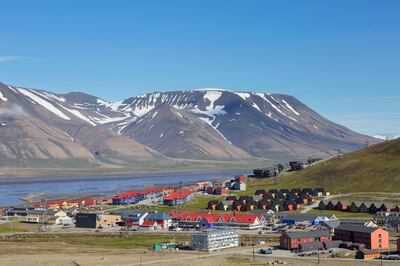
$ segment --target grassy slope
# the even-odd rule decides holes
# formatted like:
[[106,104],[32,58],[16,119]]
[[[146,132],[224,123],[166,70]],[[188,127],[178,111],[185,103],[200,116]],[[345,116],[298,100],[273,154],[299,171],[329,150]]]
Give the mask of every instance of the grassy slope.
[[151,247],[155,243],[167,242],[171,242],[173,239],[177,242],[185,241],[189,241],[189,236],[179,235],[172,236],[168,235],[152,235],[148,234],[146,235],[139,235],[124,237],[98,237],[90,236],[74,237],[66,236],[50,238],[44,237],[39,237],[37,238],[33,237],[17,239],[3,240],[1,241],[20,242],[27,242],[31,243],[44,242],[59,242],[66,243],[72,245],[83,245],[104,247],[113,248],[134,248],[143,247],[147,248]]
[[[370,147],[344,156],[341,160],[335,158],[295,173],[279,178],[278,186],[268,186],[271,187],[284,187],[288,188],[295,187],[323,187],[327,190],[335,193],[358,192],[400,192],[400,139],[377,144]],[[272,185],[272,181],[263,181],[271,183]]]
[[34,224],[24,223],[19,223],[19,221],[9,221],[0,225],[0,234],[5,234],[23,232],[31,232],[35,231],[38,227],[38,226]]

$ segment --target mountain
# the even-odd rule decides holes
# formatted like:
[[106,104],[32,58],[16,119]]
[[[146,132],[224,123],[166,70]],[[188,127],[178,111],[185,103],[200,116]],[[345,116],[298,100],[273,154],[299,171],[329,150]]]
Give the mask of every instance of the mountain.
[[[58,94],[43,90],[16,87],[0,83],[0,155],[9,160],[17,160],[20,165],[28,165],[45,160],[63,164],[67,161],[76,161],[91,165],[128,165],[138,161],[147,162],[178,159],[193,160],[250,161],[259,159],[277,161],[285,161],[291,159],[303,159],[309,156],[326,157],[336,154],[340,150],[344,152],[353,151],[362,147],[366,142],[375,143],[380,140],[359,134],[328,120],[309,108],[292,96],[277,94],[239,92],[210,89],[150,93],[116,102],[109,102],[93,96],[78,92]],[[4,159],[3,163],[9,165],[8,161]]]
[[64,97],[44,91],[20,88],[0,84],[0,159],[1,166],[24,167],[54,165],[69,167],[78,167],[97,166],[107,164],[125,164],[163,157],[161,154],[129,138],[116,133],[107,128],[98,126],[87,117],[87,113],[71,106],[71,102],[87,101],[92,97],[81,95],[77,98],[75,94],[68,94]]
[[300,171],[279,179],[279,187],[323,187],[329,191],[337,193],[358,192],[396,192],[400,191],[400,139],[380,143],[358,151],[344,155],[342,159],[335,158],[319,163],[312,167]]
[[392,140],[400,138],[400,135],[389,135],[391,136],[387,135],[374,135],[373,137],[380,140]]
[[[308,156],[325,157],[336,154],[338,149],[344,152],[353,151],[362,147],[366,142],[377,143],[376,139],[356,133],[344,127],[329,121],[291,96],[275,94],[224,91],[215,89],[150,93],[137,97],[133,97],[117,103],[109,103],[110,109],[125,115],[127,119],[105,124],[115,131],[133,138],[144,144],[149,145],[154,149],[173,157],[182,156],[202,157],[203,153],[193,150],[193,145],[181,145],[179,154],[174,150],[176,146],[168,144],[187,141],[188,137],[207,138],[213,146],[220,149],[221,145],[208,135],[213,134],[219,138],[220,142],[224,142],[224,147],[233,146],[252,156],[280,160],[307,158]],[[174,121],[165,123],[166,116]],[[165,121],[161,127],[159,119]],[[198,145],[198,150],[204,147]],[[236,158],[239,153],[235,152]]]

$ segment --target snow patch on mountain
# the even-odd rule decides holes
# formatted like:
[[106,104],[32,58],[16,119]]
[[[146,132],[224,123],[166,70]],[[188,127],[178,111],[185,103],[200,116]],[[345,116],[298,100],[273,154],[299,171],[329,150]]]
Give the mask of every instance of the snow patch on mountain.
[[19,93],[20,92],[31,99],[31,100],[40,105],[49,111],[65,120],[72,120],[67,116],[61,111],[55,107],[55,106],[41,98],[32,91],[26,89],[18,88]]
[[6,86],[15,93],[18,93],[12,86],[8,85]]
[[95,123],[87,117],[82,114],[77,110],[69,109],[61,105],[60,105],[61,107],[75,116],[84,121],[88,123],[93,126],[96,126],[96,123]]
[[0,91],[0,100],[4,101],[8,101],[8,100]]
[[[292,120],[297,122],[297,120],[296,119],[289,116],[282,111],[274,104],[268,99],[267,98],[264,93],[256,93],[256,95],[260,97],[270,105],[271,107],[284,116]],[[273,100],[278,101],[275,99],[270,95],[269,95]]]
[[250,93],[240,92],[235,92],[233,93],[240,97],[245,101],[247,101],[247,99],[251,97]]
[[209,111],[214,110],[214,105],[215,101],[216,101],[221,97],[222,93],[221,91],[206,91],[204,95],[203,94],[203,98],[209,100],[210,102],[210,104],[205,109]]
[[294,113],[298,116],[301,114],[299,113],[291,106],[283,99],[282,98],[282,102]]
[[374,135],[373,137],[377,139],[384,140],[390,140],[399,139],[400,137],[400,135],[385,136],[383,135]]

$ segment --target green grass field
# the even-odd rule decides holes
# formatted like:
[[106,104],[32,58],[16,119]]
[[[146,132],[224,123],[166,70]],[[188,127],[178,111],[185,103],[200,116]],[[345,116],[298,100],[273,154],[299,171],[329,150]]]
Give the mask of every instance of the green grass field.
[[195,211],[202,210],[206,209],[209,201],[214,199],[216,200],[220,200],[224,198],[224,196],[206,195],[196,195],[194,198],[182,206],[167,206],[163,205],[159,206],[154,206],[148,207],[137,205],[139,206],[133,206],[133,208],[150,211],[161,211],[168,212],[176,210],[191,211]]
[[345,155],[342,159],[334,158],[330,160],[322,162],[311,167],[277,178],[277,184],[275,184],[274,179],[255,180],[249,187],[249,191],[253,191],[256,187],[273,188],[292,188],[297,187],[301,188],[308,187],[323,187],[328,191],[332,193],[369,192],[400,192],[400,139],[374,145],[356,152]]
[[19,221],[17,221],[13,220],[2,224],[0,224],[0,234],[7,234],[25,232],[31,232],[35,231],[38,227],[37,225],[33,224],[23,223],[19,223]]
[[48,237],[50,238],[36,237],[38,238],[33,237],[18,239],[1,240],[0,242],[8,242],[41,243],[49,243],[53,242],[64,243],[72,245],[84,245],[104,247],[113,248],[150,248],[153,244],[163,242],[169,242],[174,241],[176,242],[189,241],[189,237],[182,235],[139,235],[134,235],[136,236],[120,237],[117,236],[113,237],[86,236],[78,237],[65,236],[59,237]]

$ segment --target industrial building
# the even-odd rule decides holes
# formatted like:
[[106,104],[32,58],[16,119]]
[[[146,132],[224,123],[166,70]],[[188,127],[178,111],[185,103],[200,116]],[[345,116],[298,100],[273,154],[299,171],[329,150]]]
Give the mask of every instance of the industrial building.
[[335,228],[334,235],[334,240],[340,240],[348,242],[364,244],[366,249],[385,249],[389,248],[389,232],[381,228],[355,225],[346,225],[342,224]]
[[315,231],[293,232],[286,232],[281,235],[280,240],[280,248],[289,250],[298,249],[303,245],[310,245],[311,242],[314,245],[318,245],[323,246],[323,242],[330,242],[332,239],[330,232],[326,230],[320,230],[319,231]]
[[196,250],[207,251],[211,252],[217,250],[228,248],[233,248],[239,246],[239,232],[236,230],[209,230],[203,231],[192,235],[192,248]]

